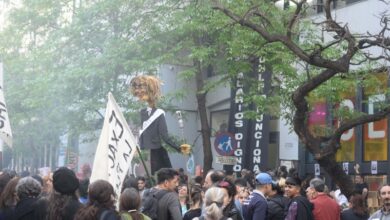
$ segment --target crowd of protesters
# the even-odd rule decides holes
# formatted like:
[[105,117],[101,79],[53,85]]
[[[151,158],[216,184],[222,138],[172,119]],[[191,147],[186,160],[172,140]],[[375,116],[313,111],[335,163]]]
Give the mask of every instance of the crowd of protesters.
[[355,176],[356,192],[348,199],[343,195],[337,186],[333,192],[329,190],[323,179],[318,177],[301,180],[293,169],[288,172],[284,166],[273,172],[262,172],[255,174],[247,170],[243,170],[239,179],[220,170],[211,170],[206,174],[204,180],[201,176],[187,177],[182,169],[161,168],[156,174],[155,178],[135,177],[127,176],[123,183],[121,195],[115,195],[113,186],[105,180],[99,180],[89,183],[91,171],[89,167],[82,167],[82,173],[77,175],[72,170],[62,166],[51,174],[45,176],[33,175],[24,172],[19,175],[11,171],[3,171],[0,175],[0,220],[156,220],[305,220],[377,220],[390,220],[390,185],[381,186],[378,190],[381,208],[369,215],[367,204],[367,186],[360,175]]

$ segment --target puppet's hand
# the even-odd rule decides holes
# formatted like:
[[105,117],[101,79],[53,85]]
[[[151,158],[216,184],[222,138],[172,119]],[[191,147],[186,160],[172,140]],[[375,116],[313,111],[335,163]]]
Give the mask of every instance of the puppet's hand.
[[191,150],[191,145],[187,144],[182,144],[181,146],[180,144],[180,149],[182,154],[186,155],[190,154]]

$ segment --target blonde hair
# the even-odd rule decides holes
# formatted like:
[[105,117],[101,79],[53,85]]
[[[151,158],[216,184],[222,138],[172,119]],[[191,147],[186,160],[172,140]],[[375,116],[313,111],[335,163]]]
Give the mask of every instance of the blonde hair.
[[158,100],[161,96],[161,92],[160,89],[162,82],[161,80],[154,76],[146,75],[141,75],[133,78],[130,83],[130,87],[129,89],[132,94],[135,95],[135,91],[139,86],[144,87],[146,94],[148,98],[147,102],[154,108]]
[[223,207],[222,207],[224,199],[225,194],[222,188],[216,187],[211,187],[206,191],[204,201],[205,218],[209,220],[218,220],[222,218],[223,216]]

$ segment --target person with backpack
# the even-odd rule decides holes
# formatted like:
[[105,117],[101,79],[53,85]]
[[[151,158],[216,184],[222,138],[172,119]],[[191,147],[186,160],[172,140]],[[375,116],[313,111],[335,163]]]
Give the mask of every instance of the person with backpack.
[[141,199],[138,190],[134,188],[126,188],[122,193],[119,200],[119,208],[120,212],[121,220],[151,220],[150,218],[139,211],[139,210],[141,203]]
[[285,192],[287,196],[291,199],[291,201],[288,207],[287,215],[285,219],[286,220],[314,220],[314,218],[312,212],[313,208],[313,204],[309,202],[309,200],[305,197],[301,195],[301,181],[299,177],[295,176],[290,176],[292,177],[287,177],[286,182]]
[[286,215],[285,210],[286,210],[288,206],[290,201],[289,198],[285,197],[284,194],[283,187],[284,189],[284,179],[281,180],[283,181],[273,182],[272,185],[272,191],[269,193],[267,201],[268,205],[267,220],[284,220]]
[[148,216],[153,220],[182,220],[181,207],[176,189],[179,183],[179,173],[175,170],[171,168],[161,168],[157,173],[157,186],[148,190],[144,194],[142,205],[141,212]]

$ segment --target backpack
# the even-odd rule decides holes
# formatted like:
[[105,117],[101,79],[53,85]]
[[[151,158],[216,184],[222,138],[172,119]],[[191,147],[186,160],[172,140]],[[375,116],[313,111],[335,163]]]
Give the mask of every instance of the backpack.
[[168,193],[168,191],[164,190],[160,190],[153,188],[150,189],[145,191],[142,200],[142,206],[140,210],[141,212],[149,217],[153,220],[157,220],[158,218],[158,205],[159,201],[164,195]]

